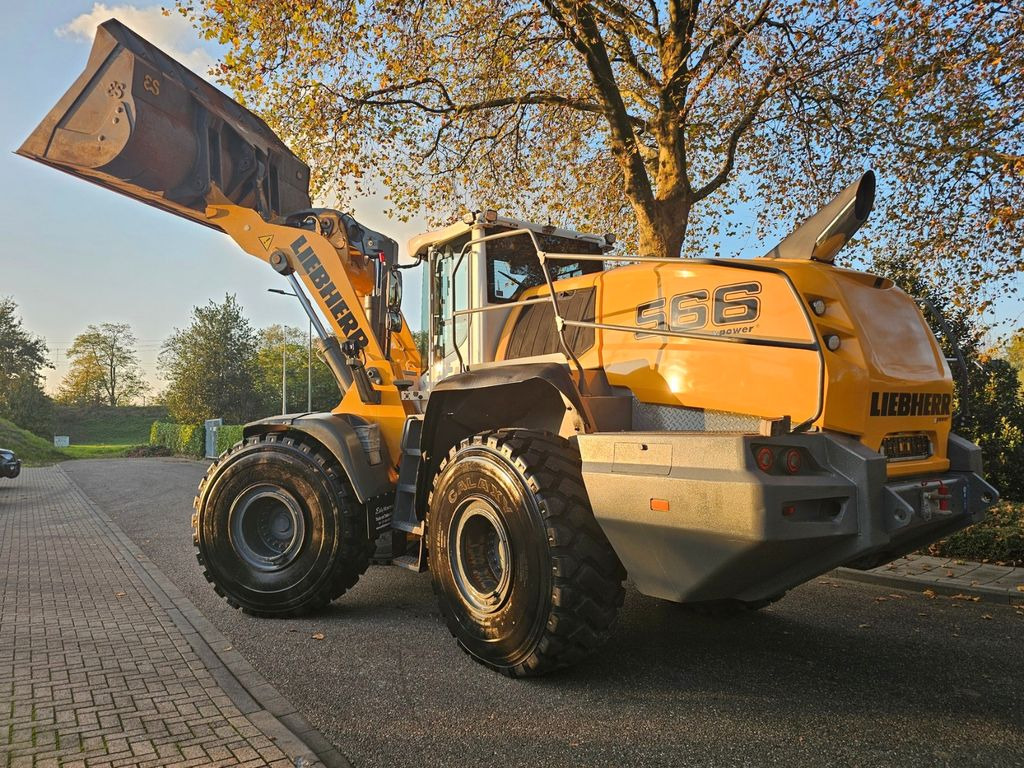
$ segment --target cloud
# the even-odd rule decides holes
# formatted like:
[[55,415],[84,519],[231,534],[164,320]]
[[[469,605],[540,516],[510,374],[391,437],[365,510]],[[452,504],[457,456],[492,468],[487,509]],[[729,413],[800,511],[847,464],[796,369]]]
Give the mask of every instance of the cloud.
[[98,25],[110,19],[115,18],[193,71],[209,80],[209,70],[215,63],[215,59],[203,45],[197,32],[187,20],[175,11],[166,16],[159,4],[140,8],[133,5],[107,5],[103,3],[95,3],[91,11],[80,15],[56,30],[57,35],[91,43]]

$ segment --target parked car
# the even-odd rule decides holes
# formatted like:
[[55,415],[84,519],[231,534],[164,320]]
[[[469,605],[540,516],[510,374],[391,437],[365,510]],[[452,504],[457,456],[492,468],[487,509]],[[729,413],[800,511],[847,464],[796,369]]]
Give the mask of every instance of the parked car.
[[21,468],[21,462],[12,450],[0,449],[0,477],[15,478],[20,474]]

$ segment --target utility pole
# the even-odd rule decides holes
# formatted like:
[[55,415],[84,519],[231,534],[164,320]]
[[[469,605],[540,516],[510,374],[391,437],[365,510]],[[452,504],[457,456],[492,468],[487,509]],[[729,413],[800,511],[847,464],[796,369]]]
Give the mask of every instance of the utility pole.
[[[307,367],[307,412],[312,412],[312,343],[313,327],[312,320],[308,319]],[[283,348],[282,357],[282,414],[287,413],[285,398],[285,394],[286,384],[284,378],[284,371],[285,365]],[[270,288],[268,292],[295,297],[296,294],[285,290]],[[284,343],[286,346],[286,337]]]

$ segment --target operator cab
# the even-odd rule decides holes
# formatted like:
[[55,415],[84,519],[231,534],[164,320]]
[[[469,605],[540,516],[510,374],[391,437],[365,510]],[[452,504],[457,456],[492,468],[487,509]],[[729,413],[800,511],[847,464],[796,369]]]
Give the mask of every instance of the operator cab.
[[[446,228],[414,237],[409,243],[409,255],[426,262],[428,274],[424,276],[423,327],[429,331],[426,367],[430,381],[434,383],[461,370],[494,363],[503,331],[513,309],[521,304],[524,292],[545,284],[546,280],[537,252],[538,247],[546,253],[601,255],[610,249],[614,237],[589,234],[502,217],[490,210],[467,215],[463,220]],[[603,271],[605,263],[601,261],[547,260],[547,267],[552,281]]]

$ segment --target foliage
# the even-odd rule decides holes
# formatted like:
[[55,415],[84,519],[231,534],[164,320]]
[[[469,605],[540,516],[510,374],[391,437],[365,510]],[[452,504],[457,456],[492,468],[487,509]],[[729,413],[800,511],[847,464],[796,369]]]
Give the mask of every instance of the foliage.
[[10,298],[0,298],[0,415],[41,436],[48,436],[50,428],[51,402],[42,390],[42,370],[50,366],[46,357],[48,351],[42,339],[34,336],[24,329],[17,310],[17,304]]
[[412,333],[414,340],[419,351],[421,360],[426,361],[430,360],[430,356],[428,355],[429,333],[427,330],[419,330]]
[[71,367],[62,382],[58,400],[64,404],[75,405],[116,407],[130,404],[134,399],[148,391],[149,387],[143,378],[136,349],[136,339],[128,324],[104,323],[100,325],[89,325],[84,332],[78,335],[67,352]]
[[403,0],[360,2],[178,0],[179,11],[229,50],[214,74],[267,120],[313,167],[317,191],[342,203],[382,185],[398,216],[425,212],[439,224],[466,206],[495,203],[536,220],[566,221],[594,231],[617,231],[646,255],[713,254],[735,230],[733,215],[755,197],[760,234],[768,234],[818,207],[863,168],[873,164],[884,171],[880,208],[868,234],[871,249],[925,265],[958,291],[956,299],[981,305],[981,288],[994,282],[1011,292],[1024,264],[1024,208],[1017,204],[1024,187],[1024,16],[1011,2],[945,3],[904,0],[813,2],[806,0],[597,0],[407,2]]
[[174,454],[201,458],[205,452],[205,430],[202,425],[167,423],[158,421],[153,423],[150,434],[150,445],[161,446],[168,449]]
[[151,423],[155,420],[163,421],[167,419],[167,409],[162,406],[88,407],[58,405],[54,409],[54,434],[68,435],[72,446],[80,444],[138,444],[148,441]]
[[214,417],[237,423],[251,420],[260,413],[262,395],[259,382],[258,345],[257,335],[234,296],[227,295],[221,304],[211,300],[206,306],[193,308],[191,323],[186,329],[176,329],[165,342],[159,360],[160,368],[167,381],[166,401],[171,419],[183,423],[197,423]]
[[[274,414],[281,412],[282,350],[284,346],[287,366],[287,413],[307,412],[308,377],[309,365],[307,333],[294,327],[275,325],[262,329],[259,333],[258,366],[262,398],[261,413]],[[341,395],[335,378],[327,364],[318,357],[314,347],[312,359],[312,411],[329,411],[338,405]]]
[[29,466],[53,463],[67,458],[49,442],[19,427],[10,421],[0,417],[0,447],[14,451],[24,464]]
[[1024,330],[1018,330],[1009,340],[1006,346],[1006,358],[1016,372],[1022,391],[1024,391]]
[[244,425],[222,425],[217,432],[217,453],[221,454],[243,439]]
[[986,520],[956,533],[947,538],[929,546],[928,553],[937,556],[998,563],[1018,567],[1024,566],[1024,503],[1001,502],[989,510]]
[[129,448],[124,455],[128,458],[138,458],[165,457],[173,455],[170,449],[163,446],[149,445],[138,445]]

